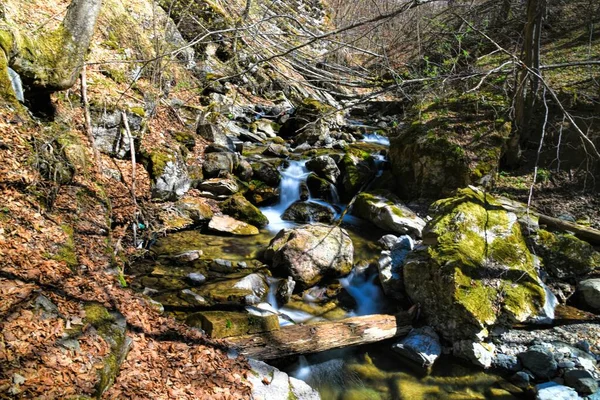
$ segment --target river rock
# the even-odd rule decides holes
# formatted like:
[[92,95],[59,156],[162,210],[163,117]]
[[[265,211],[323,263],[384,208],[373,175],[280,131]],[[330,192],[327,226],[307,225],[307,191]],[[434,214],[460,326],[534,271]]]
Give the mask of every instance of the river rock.
[[377,263],[379,278],[381,284],[384,291],[387,296],[400,300],[405,300],[403,273],[403,267],[404,261],[410,252],[414,247],[414,242],[410,236],[404,235],[398,238],[392,235],[385,235],[394,237],[396,239],[390,250],[386,250],[382,251]]
[[214,216],[210,221],[208,226],[211,230],[223,233],[229,233],[234,235],[243,236],[255,235],[259,234],[259,229],[252,225],[246,223],[225,215],[223,216]]
[[234,153],[226,152],[217,152],[205,154],[205,159],[203,165],[203,173],[205,178],[212,178],[225,175],[224,174],[233,172],[236,165],[236,157]]
[[561,385],[555,382],[552,381],[536,385],[535,389],[536,391],[536,400],[576,400],[580,398],[575,390],[567,386]]
[[315,198],[323,199],[331,203],[335,203],[339,202],[339,198],[337,198],[337,192],[335,186],[327,180],[323,178],[318,177],[315,173],[311,173],[307,178],[306,184],[312,197]]
[[242,181],[247,182],[251,180],[253,176],[253,171],[252,167],[248,161],[244,159],[241,159],[237,167],[235,172],[236,174]]
[[287,148],[283,145],[274,143],[270,143],[267,147],[262,153],[266,156],[271,156],[283,158],[287,158],[289,156],[289,152]]
[[382,247],[385,250],[391,250],[398,240],[398,237],[394,235],[390,234],[386,234],[379,239],[378,242]]
[[180,213],[185,216],[190,218],[194,224],[198,224],[207,222],[213,217],[213,213],[212,209],[205,199],[201,198],[193,197],[188,197],[186,196],[178,201],[175,206]]
[[237,193],[240,189],[237,183],[233,179],[221,178],[212,178],[202,182],[199,186],[199,189],[213,194],[219,196],[228,196]]
[[282,215],[281,219],[301,223],[319,222],[326,223],[331,223],[334,218],[334,212],[332,208],[318,203],[307,201],[297,201],[288,207]]
[[453,347],[453,354],[458,357],[466,359],[472,362],[473,364],[487,369],[492,366],[492,360],[494,359],[495,347],[493,343],[480,343],[467,340],[454,342]]
[[312,98],[306,98],[296,109],[293,114],[281,127],[279,131],[279,136],[286,138],[293,138],[296,144],[306,143],[313,145],[318,141],[323,140],[329,136],[330,126],[335,118],[335,109]]
[[556,375],[558,368],[557,363],[551,351],[547,348],[541,345],[534,345],[524,352],[519,354],[519,358],[525,368],[532,372],[536,378],[545,379],[551,378]]
[[318,176],[327,180],[331,183],[336,183],[337,180],[341,173],[335,161],[329,156],[320,156],[313,158],[306,163],[306,166],[309,171],[315,172]]
[[248,375],[248,379],[252,385],[252,398],[255,400],[295,399],[300,400],[320,400],[320,396],[317,391],[313,389],[303,381],[290,377],[285,373],[261,361],[250,359],[249,363],[252,370]]
[[575,389],[579,394],[586,395],[590,395],[598,391],[598,383],[594,377],[589,371],[576,369],[570,369],[565,372],[563,377],[566,385],[571,387]]
[[536,235],[532,237],[536,253],[542,257],[544,262],[544,269],[551,275],[556,278],[574,283],[582,277],[584,277],[596,269],[600,269],[600,252],[595,251],[593,247],[588,243],[570,234],[564,234],[554,233],[543,230],[538,230]]
[[251,164],[253,172],[254,179],[257,179],[271,186],[276,187],[278,186],[281,179],[281,176],[276,166],[269,162],[257,162]]
[[273,122],[267,119],[259,119],[254,122],[255,125],[257,130],[263,133],[268,137],[273,139],[276,135],[275,128],[276,124]]
[[538,278],[533,258],[524,241],[516,215],[494,206],[494,198],[478,189],[469,187],[458,191],[456,197],[440,200],[433,204],[431,210],[433,217],[424,232],[423,243],[429,246],[419,246],[407,256],[403,270],[406,293],[413,303],[421,303],[421,309],[427,320],[441,335],[452,341],[467,339],[477,341],[489,334],[488,328],[495,325],[511,324],[511,321],[521,321],[538,314],[545,301],[545,291]]
[[496,369],[506,372],[512,372],[514,373],[519,371],[523,368],[518,358],[514,355],[496,354],[492,361],[492,366]]
[[278,282],[276,291],[275,296],[277,304],[281,306],[287,304],[290,300],[292,295],[295,288],[296,283],[291,276],[288,276],[287,279],[283,279]]
[[279,197],[279,189],[268,185],[262,181],[254,180],[248,184],[248,190],[245,195],[254,205],[259,206],[266,206],[274,204],[278,201]]
[[580,300],[585,307],[596,312],[600,312],[600,278],[595,278],[582,281],[578,284],[577,289],[577,294]]
[[300,288],[305,288],[314,286],[326,276],[338,277],[346,275],[351,271],[353,264],[353,244],[351,238],[344,229],[320,224],[314,224],[291,229],[283,229],[272,239],[264,254],[265,258],[276,268],[283,270],[286,274],[292,276]]
[[442,351],[439,337],[432,327],[425,326],[425,327],[414,329],[400,342],[393,345],[392,348],[395,352],[408,359],[417,363],[424,368],[429,369],[441,354]]
[[221,210],[226,214],[246,223],[262,228],[268,225],[269,221],[265,215],[256,207],[240,194],[236,194],[224,202],[220,206]]
[[358,195],[352,211],[354,215],[372,222],[374,224],[382,229],[399,234],[409,234],[420,238],[426,223],[412,211],[401,203],[400,199],[390,193],[382,191],[376,192],[363,192]]
[[368,181],[374,178],[376,173],[375,166],[371,161],[370,154],[364,151],[357,149],[349,149],[345,154],[340,162],[340,168],[341,174],[340,178],[343,190],[343,198],[349,202]]

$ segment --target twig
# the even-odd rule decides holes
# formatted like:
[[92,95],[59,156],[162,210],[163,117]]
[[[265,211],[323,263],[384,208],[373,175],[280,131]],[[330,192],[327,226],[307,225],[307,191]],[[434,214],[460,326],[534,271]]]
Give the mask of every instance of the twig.
[[136,173],[136,158],[135,153],[134,140],[132,135],[130,129],[126,113],[122,110],[122,118],[125,129],[126,135],[127,135],[130,147],[131,160],[132,170],[131,193],[134,206],[134,212],[132,225],[133,233],[134,246],[137,247],[137,209],[138,209],[137,205],[135,189]]
[[89,103],[87,95],[86,67],[85,65],[84,65],[81,71],[80,77],[81,87],[81,98],[84,111],[85,125],[86,133],[94,154],[96,168],[100,168],[101,158],[98,150],[95,144],[91,122],[91,118],[89,108]]

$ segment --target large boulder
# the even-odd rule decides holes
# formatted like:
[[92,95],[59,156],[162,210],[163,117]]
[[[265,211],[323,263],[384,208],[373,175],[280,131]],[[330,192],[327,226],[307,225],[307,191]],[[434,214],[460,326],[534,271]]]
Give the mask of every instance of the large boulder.
[[313,286],[320,282],[325,277],[338,277],[346,275],[351,271],[353,264],[353,243],[345,229],[319,224],[298,227],[293,229],[283,229],[272,239],[264,255],[274,268],[283,270],[285,274],[293,277],[301,289]]
[[357,216],[371,222],[380,228],[398,234],[409,234],[420,238],[423,230],[426,224],[424,220],[419,217],[401,202],[397,197],[390,193],[383,191],[371,192],[373,193],[363,192],[358,195],[352,213]]
[[325,155],[323,156],[318,156],[310,160],[306,164],[306,168],[310,171],[315,172],[318,176],[327,180],[332,183],[336,183],[337,180],[341,173],[335,161],[329,156]]
[[269,222],[266,216],[256,207],[240,194],[236,194],[221,204],[221,209],[224,213],[237,219],[260,228],[265,227]]
[[199,185],[199,189],[213,194],[216,196],[227,196],[232,195],[236,193],[240,190],[239,186],[235,180],[231,179],[212,178],[204,181]]
[[456,197],[440,200],[433,204],[431,211],[433,216],[424,233],[424,246],[420,246],[408,256],[403,270],[406,293],[414,303],[420,303],[423,311],[430,324],[447,339],[452,341],[463,340],[478,340],[488,335],[488,327],[524,321],[538,314],[545,302],[545,291],[537,275],[533,256],[526,246],[516,215],[503,209],[493,197],[478,189],[470,187],[458,191]]
[[341,176],[340,176],[343,192],[343,198],[349,201],[352,197],[358,193],[361,188],[371,179],[375,177],[376,171],[374,163],[369,153],[358,149],[350,149],[344,156],[340,163]]

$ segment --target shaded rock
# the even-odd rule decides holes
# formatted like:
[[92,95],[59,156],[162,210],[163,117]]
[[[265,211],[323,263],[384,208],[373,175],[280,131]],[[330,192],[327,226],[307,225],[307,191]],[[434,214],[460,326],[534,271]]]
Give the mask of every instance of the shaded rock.
[[522,366],[519,360],[516,356],[512,355],[500,354],[496,354],[492,361],[492,366],[497,369],[501,370],[505,372],[517,372],[521,370]]
[[523,389],[527,389],[531,383],[531,379],[533,378],[531,375],[524,371],[518,371],[513,375],[511,376],[510,381],[518,387]]
[[600,253],[596,251],[590,244],[577,238],[573,235],[552,233],[544,230],[538,230],[537,235],[533,237],[533,242],[536,253],[540,255],[544,261],[544,268],[548,273],[556,278],[563,280],[568,280],[573,283],[579,278],[584,277],[591,272],[600,268]]
[[152,197],[164,200],[176,199],[184,195],[190,189],[191,183],[191,179],[188,173],[186,164],[179,150],[165,153],[154,153],[150,155],[152,170],[152,176],[154,180],[152,188]]
[[278,189],[268,185],[261,181],[256,180],[252,180],[248,186],[248,190],[244,195],[255,205],[260,206],[264,206],[271,205],[277,202],[279,198],[279,191]]
[[279,131],[279,136],[286,138],[293,138],[297,144],[304,143],[313,144],[320,140],[325,139],[329,134],[330,126],[335,118],[335,109],[316,100],[311,98],[306,98],[296,109],[293,114],[288,120],[284,122]]
[[579,393],[583,395],[589,395],[594,393],[598,391],[598,383],[594,377],[589,371],[583,370],[573,369],[565,371],[564,376],[565,384],[575,389]]
[[492,361],[494,357],[495,347],[492,343],[479,343],[466,340],[453,343],[453,354],[458,357],[468,360],[479,367],[488,368],[492,365]]
[[318,224],[289,229],[283,229],[273,238],[265,252],[265,258],[272,263],[272,267],[281,269],[293,278],[301,288],[307,288],[315,285],[327,276],[339,277],[347,274],[351,271],[353,263],[353,245],[349,235],[344,229]]
[[318,176],[327,180],[331,183],[336,183],[337,180],[341,173],[335,161],[329,156],[319,156],[309,160],[306,164],[306,166],[309,171],[315,172]]
[[243,181],[247,182],[251,180],[253,176],[253,171],[252,167],[248,161],[244,159],[241,159],[237,167],[235,172],[238,177]]
[[442,351],[440,341],[436,332],[430,327],[426,326],[421,328],[414,329],[400,342],[393,345],[392,349],[399,354],[427,369],[429,369],[440,355]]
[[307,177],[306,184],[309,190],[310,194],[313,198],[317,198],[325,200],[331,203],[339,202],[339,198],[337,196],[337,191],[334,185],[325,179],[318,177],[316,174],[312,173]]
[[244,236],[255,235],[259,234],[259,230],[254,226],[238,220],[228,216],[214,216],[209,223],[208,227],[212,230],[223,233],[229,233],[235,235]]
[[536,385],[535,389],[537,393],[536,394],[536,400],[576,400],[580,398],[575,390],[569,387],[550,381],[552,382],[548,382]]
[[208,178],[212,178],[222,176],[227,173],[232,173],[236,165],[236,157],[234,153],[220,152],[215,153],[209,153],[205,155],[205,160],[203,164],[203,171],[204,177]]
[[431,247],[421,246],[407,256],[403,270],[406,293],[414,303],[420,303],[427,320],[441,335],[452,341],[463,339],[477,340],[488,335],[488,327],[498,324],[509,324],[513,321],[521,321],[538,314],[545,302],[545,291],[538,278],[533,258],[524,241],[516,215],[494,206],[495,202],[493,197],[475,188],[460,189],[456,197],[437,201],[431,208],[433,217],[424,232],[423,242]]
[[224,147],[231,151],[235,151],[236,149],[233,138],[227,136],[221,127],[215,124],[199,124],[196,129],[196,133],[208,141]]
[[240,189],[237,183],[231,179],[213,178],[204,181],[199,185],[199,189],[212,193],[216,195],[223,195],[228,196],[237,193]]
[[343,195],[344,199],[349,200],[355,195],[356,195],[363,185],[367,184],[371,179],[375,177],[376,172],[374,164],[370,160],[370,154],[364,151],[356,149],[350,149],[343,157],[339,166],[341,173],[341,182],[343,189]]
[[400,300],[405,300],[403,273],[403,264],[410,251],[414,249],[414,242],[409,236],[405,235],[396,240],[392,247],[392,250],[386,250],[382,251],[377,263],[379,278],[381,284],[384,291],[387,296]]
[[224,202],[220,205],[221,209],[224,213],[233,217],[239,220],[250,224],[260,228],[265,227],[269,222],[266,216],[256,207],[240,194],[236,194]]
[[310,197],[310,192],[306,182],[300,182],[300,200],[303,201],[307,201]]
[[358,195],[352,211],[353,214],[369,221],[382,229],[390,231],[399,234],[410,234],[421,238],[422,231],[426,224],[424,220],[419,217],[408,208],[404,206],[398,198],[390,193],[378,191],[373,193],[363,192]]
[[519,354],[518,356],[524,367],[533,373],[536,378],[547,379],[554,377],[558,370],[558,366],[551,351],[542,345],[534,345],[524,352]]
[[578,284],[576,292],[580,300],[585,307],[596,312],[600,312],[600,278],[595,278],[582,281]]
[[284,220],[292,221],[300,223],[320,222],[327,223],[331,223],[334,218],[334,210],[324,205],[308,201],[297,201],[285,210],[281,218]]
[[271,186],[276,187],[278,186],[281,179],[280,174],[276,166],[266,162],[251,163],[254,178],[259,180]]
[[287,158],[289,156],[289,152],[288,150],[284,145],[272,143],[271,142],[263,152],[263,154],[267,156],[271,156],[283,158]]
[[277,315],[272,315],[258,316],[240,312],[220,311],[202,311],[190,315],[186,320],[186,324],[192,327],[203,330],[210,338],[224,338],[234,336],[238,336],[279,330],[279,323]]

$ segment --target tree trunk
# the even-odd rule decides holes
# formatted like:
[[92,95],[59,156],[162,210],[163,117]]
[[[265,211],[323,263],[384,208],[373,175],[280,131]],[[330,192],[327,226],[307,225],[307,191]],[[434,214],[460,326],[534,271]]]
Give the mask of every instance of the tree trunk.
[[100,10],[102,0],[73,0],[67,10],[64,20],[58,29],[35,37],[20,29],[9,21],[4,20],[0,26],[0,48],[8,60],[8,65],[20,75],[23,81],[30,89],[50,92],[68,89],[74,85],[79,75],[84,62],[85,54],[89,46]]
[[397,315],[371,315],[306,325],[295,325],[284,327],[277,331],[227,338],[240,353],[246,356],[263,360],[273,359],[291,355],[313,353],[338,348],[372,343],[395,337],[406,335],[412,329],[411,325],[412,317],[408,312]]

